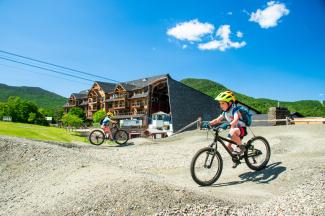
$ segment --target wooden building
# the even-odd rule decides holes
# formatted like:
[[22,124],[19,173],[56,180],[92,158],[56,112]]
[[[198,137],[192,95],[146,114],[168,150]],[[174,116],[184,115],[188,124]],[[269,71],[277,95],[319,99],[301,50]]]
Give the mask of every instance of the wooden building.
[[116,119],[122,120],[129,119],[139,119],[142,123],[142,128],[147,128],[150,122],[152,114],[159,112],[170,114],[174,132],[186,125],[194,121],[200,116],[205,120],[212,119],[220,113],[219,105],[210,97],[173,79],[167,74],[120,83],[112,83],[96,81],[88,91],[86,95],[73,93],[64,107],[66,112],[73,107],[83,107],[86,113],[87,118],[91,120],[95,112],[102,109],[106,111],[110,111],[114,113]]
[[70,109],[74,107],[78,107],[82,108],[85,112],[86,113],[87,113],[88,107],[88,90],[85,90],[78,93],[72,93],[70,97],[69,98],[68,102],[64,105],[64,112],[67,113],[68,113]]

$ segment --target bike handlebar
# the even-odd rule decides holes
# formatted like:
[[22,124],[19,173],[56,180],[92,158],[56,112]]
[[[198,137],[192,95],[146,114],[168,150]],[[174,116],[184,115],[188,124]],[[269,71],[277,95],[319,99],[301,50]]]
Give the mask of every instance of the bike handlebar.
[[204,125],[207,129],[211,130],[212,129],[215,131],[219,131],[228,129],[230,126],[230,124],[228,123],[220,123],[216,125],[212,126],[212,125],[208,123]]

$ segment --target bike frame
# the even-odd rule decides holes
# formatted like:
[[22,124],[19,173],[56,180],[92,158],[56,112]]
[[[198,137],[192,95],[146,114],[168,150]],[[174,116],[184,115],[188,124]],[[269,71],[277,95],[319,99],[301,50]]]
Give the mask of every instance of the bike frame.
[[[114,131],[118,130],[118,128],[115,124],[111,127],[110,127],[107,125],[105,125],[103,129],[102,129],[105,135],[105,139],[109,139],[109,140],[113,139],[113,134],[112,130]],[[106,136],[107,135],[109,136]]]
[[212,147],[215,145],[215,149],[217,150],[217,143],[220,142],[221,144],[231,157],[232,158],[237,159],[237,156],[232,154],[232,153],[228,148],[224,142],[225,141],[235,145],[237,146],[239,145],[235,142],[229,139],[219,136],[219,131],[217,130],[216,129],[215,134],[214,140],[213,143],[209,146]]

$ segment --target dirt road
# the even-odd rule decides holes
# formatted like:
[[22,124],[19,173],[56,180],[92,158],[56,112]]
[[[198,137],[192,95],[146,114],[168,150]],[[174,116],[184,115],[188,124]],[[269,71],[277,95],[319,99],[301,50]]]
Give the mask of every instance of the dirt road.
[[126,146],[121,147],[104,145],[100,146],[95,146],[80,144],[48,143],[10,137],[0,137],[0,215],[163,215],[229,215],[254,215],[258,214],[271,215],[325,215],[324,193],[325,177],[325,125],[306,125],[299,126],[261,127],[253,128],[254,133],[266,137],[271,145],[272,156],[268,166],[265,170],[257,172],[251,171],[244,163],[235,169],[231,168],[231,162],[224,150],[221,151],[224,161],[224,167],[222,175],[216,183],[210,187],[200,187],[194,183],[190,176],[189,166],[192,158],[197,150],[208,145],[212,138],[212,133],[208,139],[205,131],[191,131],[162,140],[135,139]]

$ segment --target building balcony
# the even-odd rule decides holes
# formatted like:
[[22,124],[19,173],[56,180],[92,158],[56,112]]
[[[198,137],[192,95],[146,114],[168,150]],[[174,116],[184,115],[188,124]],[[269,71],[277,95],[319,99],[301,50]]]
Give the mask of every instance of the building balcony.
[[126,97],[122,97],[112,98],[113,97],[110,98],[105,100],[105,102],[121,101],[125,101],[126,99]]
[[144,107],[144,104],[142,103],[133,103],[135,104],[131,104],[130,107],[133,108],[140,108]]
[[148,97],[148,92],[144,92],[146,93],[135,94],[128,99],[135,99]]
[[115,110],[125,109],[127,107],[123,106],[116,106],[112,108]]
[[77,107],[75,106],[77,105],[73,104],[66,103],[64,106],[64,108]]

